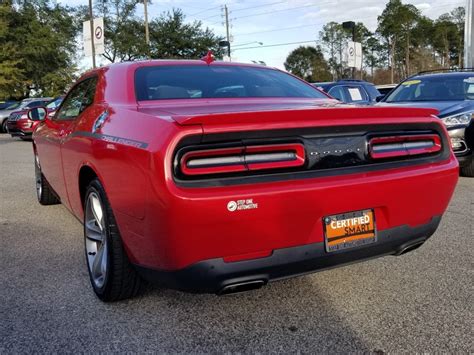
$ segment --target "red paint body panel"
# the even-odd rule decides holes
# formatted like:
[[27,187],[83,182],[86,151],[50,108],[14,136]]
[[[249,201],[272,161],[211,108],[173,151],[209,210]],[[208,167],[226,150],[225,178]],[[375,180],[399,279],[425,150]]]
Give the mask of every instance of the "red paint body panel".
[[[322,217],[352,211],[374,208],[378,230],[404,225],[415,226],[426,223],[433,217],[443,214],[453,193],[458,177],[458,164],[451,151],[447,159],[432,163],[359,173],[303,179],[289,179],[284,181],[211,187],[183,187],[176,183],[173,174],[174,151],[184,137],[220,133],[318,127],[337,127],[402,123],[441,124],[433,115],[437,111],[424,109],[342,107],[330,99],[239,99],[135,101],[134,72],[138,67],[153,65],[208,65],[198,61],[149,61],[133,63],[122,63],[90,72],[83,76],[99,75],[94,104],[73,121],[58,122],[53,119],[41,124],[34,134],[34,142],[44,174],[65,205],[82,221],[83,215],[79,184],[79,172],[85,167],[92,169],[103,183],[131,261],[136,264],[156,269],[177,270],[202,260],[221,258],[229,262],[244,259],[248,256],[258,258],[269,254],[273,250],[323,241]],[[259,208],[234,212],[227,210],[228,201],[252,199]],[[109,115],[104,124],[93,134],[93,123],[106,109]],[[142,142],[142,146],[135,146],[129,142]]]

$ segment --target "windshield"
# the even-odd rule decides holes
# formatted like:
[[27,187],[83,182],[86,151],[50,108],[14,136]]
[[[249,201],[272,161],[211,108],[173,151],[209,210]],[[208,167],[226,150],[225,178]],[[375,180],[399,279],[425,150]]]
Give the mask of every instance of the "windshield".
[[463,74],[431,76],[425,78],[421,77],[414,79],[409,79],[403,82],[387,97],[386,102],[408,102],[431,101],[453,101],[474,100],[474,73],[467,73]]
[[138,69],[135,76],[136,95],[138,100],[185,99],[214,98],[238,98],[261,97],[288,97],[311,98],[327,98],[326,96],[310,85],[297,79],[290,75],[276,70],[265,68],[213,65],[207,66],[195,65],[185,66],[165,66],[143,67]]

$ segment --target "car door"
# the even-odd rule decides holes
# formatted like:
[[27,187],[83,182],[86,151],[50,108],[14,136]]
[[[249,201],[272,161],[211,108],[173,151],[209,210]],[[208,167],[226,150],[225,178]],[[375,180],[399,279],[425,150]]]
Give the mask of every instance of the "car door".
[[75,124],[82,113],[92,102],[89,103],[85,97],[91,84],[95,87],[96,77],[92,77],[84,80],[75,85],[70,91],[64,100],[62,104],[52,119],[46,119],[46,128],[41,131],[42,144],[38,145],[41,168],[44,175],[50,184],[61,199],[63,203],[67,204],[67,193],[63,176],[63,166],[61,150],[61,146],[63,142],[71,133]]

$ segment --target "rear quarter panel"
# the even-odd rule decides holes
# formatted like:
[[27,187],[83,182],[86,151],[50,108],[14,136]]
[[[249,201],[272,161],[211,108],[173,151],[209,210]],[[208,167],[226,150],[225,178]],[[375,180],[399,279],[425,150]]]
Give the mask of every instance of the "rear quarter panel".
[[[113,210],[128,216],[139,219],[144,219],[148,182],[148,171],[150,167],[150,152],[160,149],[160,140],[166,137],[173,125],[141,114],[129,107],[121,108],[97,106],[95,110],[89,117],[79,121],[73,133],[63,146],[64,177],[72,209],[77,217],[82,219],[83,215],[79,186],[79,173],[82,167],[88,166],[94,170],[104,186]],[[109,117],[101,128],[93,133],[93,117],[97,117],[105,111],[109,112]]]

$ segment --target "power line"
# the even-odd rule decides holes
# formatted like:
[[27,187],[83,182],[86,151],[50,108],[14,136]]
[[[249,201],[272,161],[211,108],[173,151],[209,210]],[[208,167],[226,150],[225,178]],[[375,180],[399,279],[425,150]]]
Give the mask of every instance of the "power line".
[[233,12],[237,12],[252,9],[258,8],[275,5],[277,4],[286,3],[289,1],[287,0],[283,0],[285,1],[281,1],[270,3],[254,6],[243,8],[238,9],[231,11]]
[[[259,8],[276,5],[279,4],[286,3],[289,1],[287,0],[283,0],[285,1],[280,1],[269,3],[253,6],[237,9],[230,11],[231,14],[235,12],[238,12],[253,9]],[[204,19],[204,20],[208,20],[219,16],[221,15],[214,15]],[[213,23],[210,25],[219,23],[222,21],[218,21]]]
[[219,6],[215,6],[217,7],[213,7],[211,8],[205,9],[196,13],[190,15],[188,16],[193,17],[199,14],[210,11],[221,7]]
[[[317,23],[311,23],[313,24],[308,24],[304,25],[287,27],[268,30],[252,32],[248,32],[235,35],[237,36],[244,36],[256,34],[267,33],[283,31],[297,29],[316,26],[319,24]],[[446,5],[442,5],[433,6],[429,9],[434,8],[438,8],[442,7],[453,6],[462,5],[462,3],[457,2],[459,3],[453,3]],[[369,17],[358,18],[358,20],[370,19],[374,17],[371,16]]]
[[251,47],[239,48],[234,49],[234,51],[241,50],[254,49],[258,48],[262,48],[273,47],[290,45],[297,44],[311,43],[315,43],[318,41],[314,40],[309,40],[307,41],[289,42],[285,43],[271,44],[272,45],[255,46]]
[[310,5],[306,5],[297,7],[282,9],[271,11],[254,14],[246,15],[234,18],[232,19],[240,19],[257,16],[266,15],[279,12],[290,11],[305,8],[319,6],[323,4],[312,4]]
[[235,36],[245,36],[250,35],[263,33],[267,33],[281,31],[289,30],[293,29],[297,29],[307,27],[312,27],[318,25],[315,23],[310,24],[297,26],[296,26],[281,28],[269,30],[260,31],[256,32],[252,32],[242,33]]

